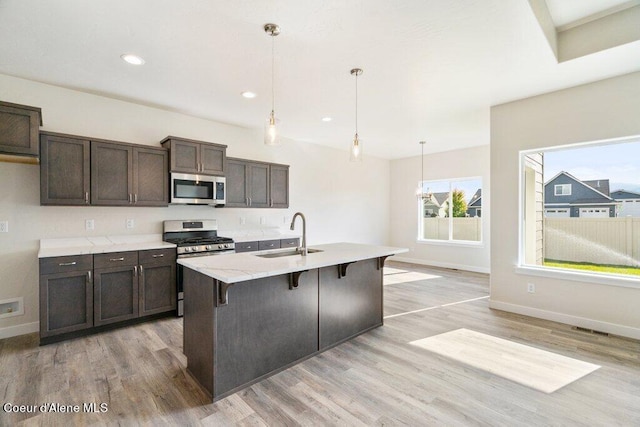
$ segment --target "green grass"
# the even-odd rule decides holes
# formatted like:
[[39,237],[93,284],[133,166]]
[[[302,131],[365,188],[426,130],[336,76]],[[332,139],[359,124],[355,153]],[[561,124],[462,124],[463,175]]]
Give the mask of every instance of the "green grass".
[[582,263],[562,261],[552,260],[545,260],[543,265],[550,267],[579,270],[584,270],[599,273],[607,273],[640,276],[640,268],[635,267],[611,265],[600,265],[589,263]]

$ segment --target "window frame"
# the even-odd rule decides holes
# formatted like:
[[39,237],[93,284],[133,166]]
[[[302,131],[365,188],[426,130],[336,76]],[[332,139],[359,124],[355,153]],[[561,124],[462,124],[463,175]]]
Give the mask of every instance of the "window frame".
[[524,212],[525,208],[525,173],[527,164],[526,156],[535,153],[543,153],[600,145],[610,145],[628,142],[640,142],[640,135],[624,137],[548,147],[542,147],[518,151],[518,251],[517,262],[514,267],[515,273],[519,274],[575,281],[621,287],[640,288],[640,280],[638,276],[599,272],[585,272],[580,270],[539,265],[526,263],[525,256],[526,237]]
[[[568,196],[572,195],[572,185],[569,183],[565,184],[555,184],[554,187],[554,196]],[[563,192],[565,191],[557,192],[558,188],[565,189],[563,188],[568,188],[568,193]]]
[[[417,199],[417,212],[418,226],[416,242],[420,244],[450,245],[455,246],[467,246],[480,247],[484,246],[484,218],[480,216],[480,240],[465,240],[453,239],[453,216],[449,216],[448,233],[448,240],[432,239],[424,239],[424,222],[423,203],[421,199]],[[443,179],[435,179],[420,181],[418,183],[418,188],[424,188],[425,184],[434,183],[439,183],[448,182],[449,186],[447,202],[451,205],[451,200],[454,182],[458,182],[471,181],[475,180],[479,181],[479,188],[484,192],[484,188],[482,176],[471,176],[469,177],[463,177]]]

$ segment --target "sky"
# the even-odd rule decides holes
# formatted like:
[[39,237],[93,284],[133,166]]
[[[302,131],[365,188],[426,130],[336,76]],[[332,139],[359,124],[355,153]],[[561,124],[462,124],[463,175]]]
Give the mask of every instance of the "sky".
[[544,153],[544,182],[548,181],[561,171],[565,171],[581,180],[610,179],[610,191],[622,189],[632,191],[640,192],[640,138],[631,142],[566,149],[554,151],[548,151]]

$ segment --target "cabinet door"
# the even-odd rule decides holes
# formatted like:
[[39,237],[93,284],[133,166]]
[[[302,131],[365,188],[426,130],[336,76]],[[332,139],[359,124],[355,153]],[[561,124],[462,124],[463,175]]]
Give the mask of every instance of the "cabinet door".
[[40,144],[40,170],[41,194],[40,199],[41,205],[82,205],[89,204],[90,180],[90,144],[88,140],[71,138],[46,134],[42,134]]
[[38,140],[39,127],[41,124],[41,116],[39,108],[32,107],[9,103],[4,102],[0,102],[0,153],[6,153],[14,155],[20,155],[37,156],[39,147]]
[[91,279],[91,270],[77,271],[40,275],[40,337],[46,337],[89,328],[93,326],[93,291]]
[[257,208],[268,207],[270,206],[269,178],[269,165],[260,163],[249,163],[250,167],[249,179],[250,184],[249,197],[249,206]]
[[171,170],[173,172],[194,173],[198,173],[200,168],[199,143],[189,141],[177,140],[172,139],[170,144]]
[[175,310],[177,305],[176,274],[176,250],[172,248],[170,249],[158,249],[142,251],[138,251],[139,257],[140,270],[139,285],[140,298],[139,306],[140,316],[142,316]]
[[138,281],[138,272],[139,268],[136,264],[135,266],[125,266],[94,270],[94,324],[97,326],[116,322],[135,318],[139,316]]
[[165,149],[149,148],[133,148],[133,201],[136,206],[168,206],[168,153]]
[[148,315],[175,310],[176,306],[177,293],[176,288],[176,262],[169,264],[156,264],[140,265],[140,302],[139,304],[140,316]]
[[201,144],[200,147],[200,153],[201,173],[216,175],[222,175],[225,173],[226,153],[226,149],[217,145]]
[[270,165],[270,207],[277,208],[289,208],[289,167],[281,165]]
[[133,177],[132,156],[133,148],[129,145],[94,141],[91,144],[91,203],[97,205],[130,205],[133,201]]
[[230,207],[248,207],[249,189],[249,167],[247,163],[243,161],[234,159],[227,159],[226,186],[226,202],[225,206]]

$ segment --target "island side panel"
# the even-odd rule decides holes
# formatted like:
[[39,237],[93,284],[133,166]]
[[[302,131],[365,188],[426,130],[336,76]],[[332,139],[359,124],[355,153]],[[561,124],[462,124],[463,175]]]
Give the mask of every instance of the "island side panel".
[[185,267],[183,275],[184,295],[183,340],[183,351],[187,358],[187,369],[212,397],[214,393],[214,333],[215,319],[214,306],[215,286],[214,279]]
[[320,339],[319,337],[320,350],[326,349],[372,328],[382,325],[383,321],[383,273],[382,268],[378,269],[378,258],[350,263],[346,268],[346,277],[339,278],[338,266],[327,267],[320,269],[319,307]]
[[214,400],[224,394],[243,386],[308,356],[318,351],[318,270],[314,269],[300,274],[298,289],[290,289],[290,274],[276,276],[237,283],[228,289],[228,304],[216,307],[217,321],[217,338],[215,350],[216,363]]

